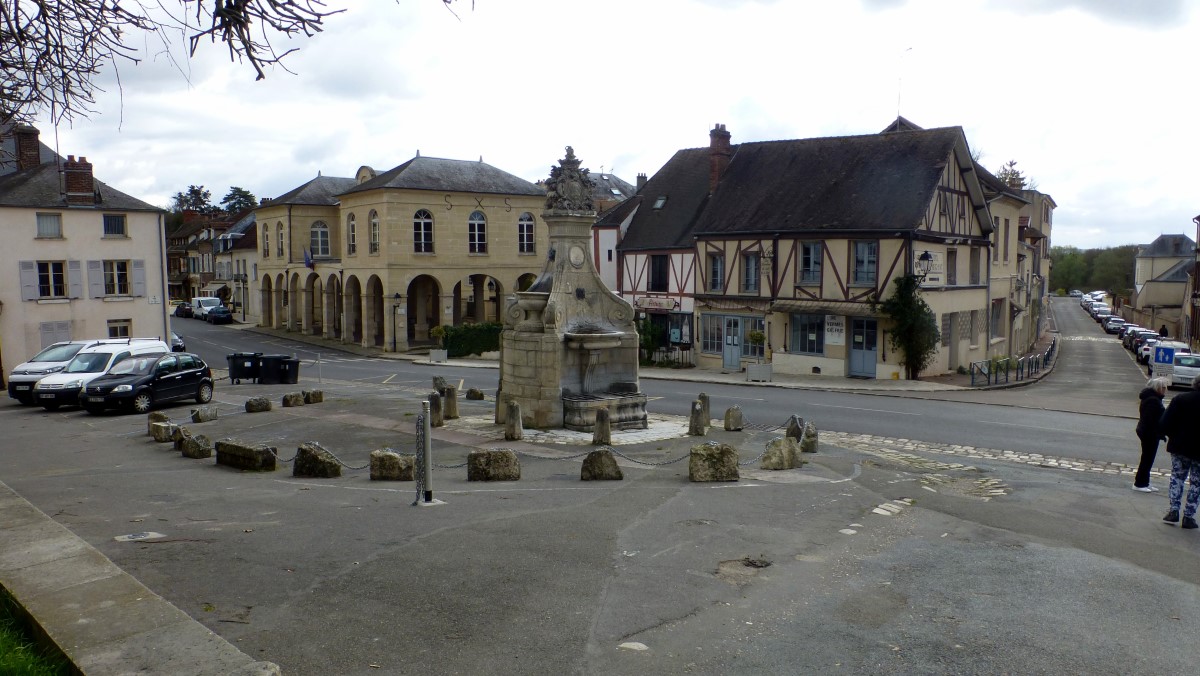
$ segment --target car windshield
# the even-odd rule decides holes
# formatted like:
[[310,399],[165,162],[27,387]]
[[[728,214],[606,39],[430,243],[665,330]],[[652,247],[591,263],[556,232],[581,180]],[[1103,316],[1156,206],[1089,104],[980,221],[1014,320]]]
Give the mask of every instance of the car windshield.
[[1174,359],[1177,366],[1190,367],[1200,367],[1200,357],[1189,355],[1184,356],[1178,356]]
[[78,354],[68,365],[65,370],[66,373],[98,373],[103,372],[109,361],[112,355],[109,353],[98,353],[92,353]]
[[30,360],[32,362],[61,362],[68,361],[78,353],[83,346],[79,344],[69,344],[52,346],[41,351]]
[[158,355],[130,358],[122,361],[113,366],[109,373],[111,375],[142,375],[149,374],[158,360]]

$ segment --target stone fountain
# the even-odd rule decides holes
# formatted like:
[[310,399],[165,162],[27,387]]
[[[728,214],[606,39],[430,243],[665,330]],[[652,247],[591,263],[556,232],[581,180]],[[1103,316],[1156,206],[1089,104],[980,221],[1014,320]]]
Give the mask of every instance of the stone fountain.
[[593,184],[570,147],[566,147],[566,157],[551,169],[543,218],[549,228],[549,246],[544,270],[528,290],[510,296],[506,305],[502,337],[499,410],[504,410],[508,400],[520,404],[522,425],[535,428],[560,428],[592,432],[598,409],[608,408],[612,429],[643,429],[647,427],[646,396],[639,391],[638,372],[639,341],[632,306],[606,287],[593,264],[591,227],[596,215],[592,199]]

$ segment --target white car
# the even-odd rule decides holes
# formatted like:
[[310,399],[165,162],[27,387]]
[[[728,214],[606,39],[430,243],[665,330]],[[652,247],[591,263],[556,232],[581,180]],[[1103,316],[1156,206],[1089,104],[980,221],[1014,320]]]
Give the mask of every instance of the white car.
[[78,406],[80,393],[90,381],[107,372],[114,364],[132,356],[171,352],[170,348],[164,341],[156,339],[112,339],[97,342],[82,349],[60,372],[45,376],[34,385],[33,401],[47,410],[54,410],[64,405]]
[[209,310],[214,307],[222,304],[221,298],[211,297],[197,297],[192,299],[193,313],[192,317],[195,319],[206,320]]
[[43,377],[63,370],[79,351],[96,341],[67,341],[53,344],[42,350],[27,362],[20,364],[13,369],[8,380],[7,387],[10,398],[16,399],[23,405],[33,404],[33,387]]
[[1194,378],[1200,374],[1200,355],[1188,354],[1176,354],[1173,359],[1171,378],[1171,387],[1180,387],[1190,389]]

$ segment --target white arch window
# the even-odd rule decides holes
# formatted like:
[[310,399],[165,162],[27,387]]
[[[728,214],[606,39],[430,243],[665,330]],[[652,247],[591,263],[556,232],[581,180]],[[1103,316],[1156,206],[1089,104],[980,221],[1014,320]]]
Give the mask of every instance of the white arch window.
[[282,258],[285,254],[285,245],[283,229],[283,224],[279,221],[277,224],[277,255]]
[[377,255],[380,251],[380,225],[378,213],[372,209],[369,214],[369,253]]
[[347,216],[347,255],[352,255],[356,254],[357,245],[356,242],[356,222],[355,215],[352,213]]
[[521,214],[518,221],[518,241],[519,253],[524,254],[531,254],[536,253],[535,244],[534,228],[535,224],[534,216],[529,211]]
[[310,228],[310,252],[312,257],[330,257],[329,227],[322,221],[315,221]]
[[270,248],[269,241],[270,225],[264,224],[262,228],[262,249],[264,258],[270,257]]
[[413,221],[413,229],[414,253],[434,253],[433,224],[433,215],[427,210],[421,209],[414,214]]
[[469,253],[474,254],[487,254],[487,249],[486,216],[480,211],[475,211],[470,214],[468,222],[468,237]]

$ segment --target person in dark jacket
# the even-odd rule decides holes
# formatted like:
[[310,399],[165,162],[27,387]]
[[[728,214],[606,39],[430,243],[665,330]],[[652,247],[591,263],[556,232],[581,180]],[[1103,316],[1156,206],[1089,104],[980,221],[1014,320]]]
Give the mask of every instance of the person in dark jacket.
[[1150,485],[1150,472],[1157,453],[1159,443],[1163,436],[1160,427],[1164,409],[1162,401],[1169,385],[1168,379],[1159,377],[1150,379],[1139,395],[1140,402],[1139,417],[1136,432],[1141,442],[1141,456],[1132,489],[1141,492],[1156,492],[1158,489]]
[[1200,425],[1195,424],[1200,418],[1200,374],[1193,379],[1192,390],[1174,397],[1162,418],[1160,431],[1168,437],[1167,450],[1172,455],[1172,473],[1168,495],[1169,499],[1169,510],[1163,520],[1172,524],[1179,521],[1181,500],[1185,481],[1189,483],[1186,502],[1183,507],[1182,529],[1196,529],[1198,525],[1195,516],[1200,498]]

